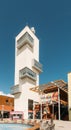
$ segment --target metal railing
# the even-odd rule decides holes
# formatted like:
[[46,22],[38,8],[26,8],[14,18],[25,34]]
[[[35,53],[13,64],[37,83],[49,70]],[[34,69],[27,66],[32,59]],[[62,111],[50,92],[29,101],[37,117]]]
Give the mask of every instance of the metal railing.
[[38,71],[42,72],[42,64],[40,64],[37,60],[33,59],[33,67],[35,67]]
[[26,32],[17,42],[17,47],[19,48],[24,45],[27,40],[28,45],[29,44],[31,45],[29,46],[33,46],[34,40],[28,32]]
[[11,87],[11,94],[20,93],[21,93],[21,87],[18,85]]
[[36,80],[36,73],[35,73],[30,69],[26,67],[21,70],[20,71],[20,78],[28,77],[34,80]]

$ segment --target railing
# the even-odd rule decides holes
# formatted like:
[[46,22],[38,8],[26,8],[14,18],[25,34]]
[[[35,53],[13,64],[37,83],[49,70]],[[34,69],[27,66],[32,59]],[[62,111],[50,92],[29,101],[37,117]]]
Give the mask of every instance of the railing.
[[36,75],[33,71],[26,67],[21,70],[20,71],[20,78],[28,77],[34,80],[36,80]]
[[18,48],[22,47],[27,41],[27,44],[30,44],[28,45],[33,46],[34,40],[28,32],[26,32],[17,42],[17,46]]
[[21,93],[21,87],[18,85],[11,87],[11,94]]
[[33,59],[33,67],[39,71],[40,72],[42,72],[42,64],[40,64],[37,60]]

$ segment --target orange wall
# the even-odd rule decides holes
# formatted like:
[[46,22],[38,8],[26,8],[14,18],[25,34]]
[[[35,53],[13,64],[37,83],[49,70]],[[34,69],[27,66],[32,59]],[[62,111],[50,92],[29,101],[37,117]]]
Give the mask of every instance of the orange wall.
[[3,96],[5,95],[0,95],[0,112],[1,110],[6,111],[10,111],[14,110],[14,98],[13,97]]

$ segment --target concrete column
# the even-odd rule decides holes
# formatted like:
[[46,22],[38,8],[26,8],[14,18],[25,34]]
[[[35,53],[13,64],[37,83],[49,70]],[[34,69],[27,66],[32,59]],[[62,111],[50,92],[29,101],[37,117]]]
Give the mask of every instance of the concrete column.
[[71,72],[69,72],[68,75],[68,105],[69,117],[70,122],[71,120]]

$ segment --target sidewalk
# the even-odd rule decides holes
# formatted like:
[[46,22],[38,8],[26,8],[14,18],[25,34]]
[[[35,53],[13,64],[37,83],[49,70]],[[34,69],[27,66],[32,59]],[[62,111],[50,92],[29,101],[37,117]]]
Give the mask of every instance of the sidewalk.
[[60,121],[54,120],[55,126],[55,130],[71,130],[71,121]]

